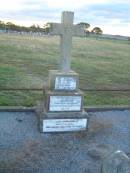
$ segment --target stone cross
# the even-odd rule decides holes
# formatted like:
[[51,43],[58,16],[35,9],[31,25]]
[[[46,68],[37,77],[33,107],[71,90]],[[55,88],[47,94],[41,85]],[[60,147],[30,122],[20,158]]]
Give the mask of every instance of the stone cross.
[[50,34],[53,35],[60,35],[60,43],[61,59],[61,70],[64,72],[69,72],[71,69],[71,60],[70,55],[71,57],[72,38],[74,36],[84,36],[84,28],[82,26],[78,25],[73,25],[74,15],[74,13],[73,12],[69,12],[65,11],[67,12],[62,12],[62,14],[61,23],[49,23],[50,25]]

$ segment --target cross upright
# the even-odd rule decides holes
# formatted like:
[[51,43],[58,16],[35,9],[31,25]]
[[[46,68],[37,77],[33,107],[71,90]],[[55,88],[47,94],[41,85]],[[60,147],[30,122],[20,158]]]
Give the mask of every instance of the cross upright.
[[62,12],[61,23],[49,23],[50,25],[50,34],[53,35],[60,35],[60,44],[61,60],[61,70],[64,72],[69,72],[71,69],[71,55],[72,39],[73,36],[84,36],[84,28],[82,26],[78,25],[73,25],[74,15],[74,13],[72,12],[64,11],[66,12]]

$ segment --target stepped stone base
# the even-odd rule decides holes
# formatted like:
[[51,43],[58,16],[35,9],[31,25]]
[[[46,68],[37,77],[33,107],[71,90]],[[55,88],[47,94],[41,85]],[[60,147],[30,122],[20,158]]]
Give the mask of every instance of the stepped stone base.
[[[55,112],[51,113],[52,112],[47,112],[44,106],[44,104],[41,100],[41,102],[39,102],[36,108],[36,113],[38,120],[38,127],[41,133],[46,132],[45,130],[44,132],[44,122],[46,122],[46,120],[50,120],[50,122],[53,120],[65,121],[65,120],[69,121],[69,125],[70,123],[70,121],[81,121],[79,120],[83,121],[83,127],[78,127],[80,128],[76,130],[72,130],[74,129],[70,128],[70,131],[76,131],[86,130],[89,118],[88,114],[84,110],[81,112],[57,112],[59,113]],[[55,128],[54,131],[50,131],[53,132],[58,132],[60,131],[55,131]],[[69,131],[69,130],[63,130],[65,131]],[[87,124],[84,124],[85,123]]]
[[77,131],[86,130],[88,122],[88,114],[84,111],[83,106],[83,93],[79,88],[79,78],[78,74],[73,71],[65,72],[57,70],[50,70],[49,75],[49,81],[48,86],[44,87],[43,89],[43,93],[44,101],[41,101],[38,105],[36,109],[36,113],[38,118],[38,125],[40,132],[62,132]]

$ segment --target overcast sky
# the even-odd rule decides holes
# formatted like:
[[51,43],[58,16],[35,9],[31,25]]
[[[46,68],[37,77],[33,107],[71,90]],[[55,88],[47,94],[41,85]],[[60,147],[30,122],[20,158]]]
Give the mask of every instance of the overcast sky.
[[42,25],[46,22],[60,22],[61,12],[64,11],[74,11],[75,13],[75,23],[82,22],[80,21],[90,23],[91,27],[98,26],[102,28],[104,32],[104,33],[115,34],[126,35],[130,36],[130,0],[0,0],[0,20],[9,21],[11,21],[22,25],[28,25],[28,26],[35,23]]

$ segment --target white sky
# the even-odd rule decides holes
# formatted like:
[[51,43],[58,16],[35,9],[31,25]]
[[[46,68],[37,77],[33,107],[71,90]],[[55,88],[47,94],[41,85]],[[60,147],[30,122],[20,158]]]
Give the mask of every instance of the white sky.
[[130,37],[130,0],[11,0],[0,0],[0,20],[9,21],[11,21],[22,25],[26,25],[28,26],[34,23],[37,24],[44,25],[42,24],[49,21],[51,22],[56,21],[56,22],[60,21],[60,13],[65,10],[75,11],[75,19],[76,23],[81,21],[91,23],[89,24],[93,27],[95,26],[99,26],[103,29],[104,33],[115,34],[125,35],[129,35]]
[[[71,10],[72,9],[79,8],[86,5],[90,4],[101,3],[105,3],[113,0],[93,0],[89,1],[83,0],[39,0],[37,1],[37,6],[32,6],[31,4],[31,8],[38,8],[38,1],[39,1],[39,4],[43,3],[43,4],[45,3],[49,6],[47,7],[54,8],[64,8],[65,10],[67,9]],[[5,0],[0,0],[0,10],[4,11],[5,10],[10,10],[10,11],[14,10],[18,10],[24,8],[26,8],[26,1],[29,5],[29,1],[31,3],[36,1],[30,0],[11,0],[13,1]]]

